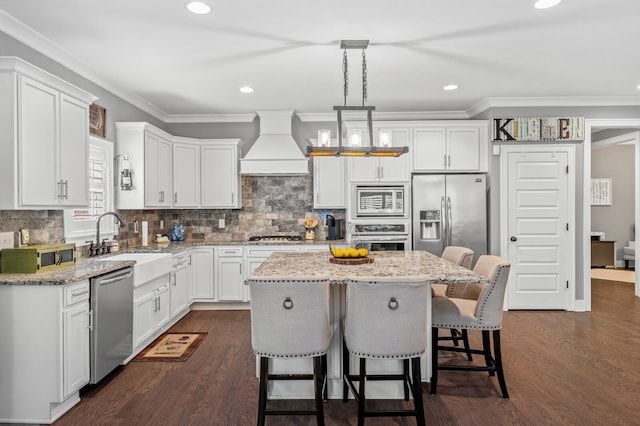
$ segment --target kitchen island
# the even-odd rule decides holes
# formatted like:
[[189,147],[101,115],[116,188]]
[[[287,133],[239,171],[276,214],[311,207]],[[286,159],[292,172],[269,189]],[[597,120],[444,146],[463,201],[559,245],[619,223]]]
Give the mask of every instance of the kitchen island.
[[[404,251],[372,252],[373,263],[354,265],[340,265],[329,262],[331,255],[328,251],[305,253],[274,253],[255,270],[252,277],[269,277],[284,276],[291,277],[328,276],[331,284],[330,317],[333,330],[332,342],[327,355],[328,361],[328,392],[331,399],[342,399],[342,340],[341,321],[345,314],[345,293],[347,279],[351,276],[410,276],[423,275],[429,278],[430,283],[471,283],[488,282],[487,278],[425,251]],[[270,390],[270,398],[313,398],[312,384],[292,381],[275,381]],[[367,386],[367,398],[399,399],[404,397],[401,382],[369,382]],[[311,359],[274,359],[271,364],[273,373],[297,373],[311,371]],[[402,362],[397,360],[369,360],[366,370],[372,374],[397,373],[402,372]],[[427,349],[422,358],[422,381],[428,381],[431,375],[430,350],[430,333],[431,327],[427,327]],[[427,308],[427,324],[431,324],[431,311]],[[431,305],[430,292],[425,304]],[[353,358],[350,365],[358,365]]]

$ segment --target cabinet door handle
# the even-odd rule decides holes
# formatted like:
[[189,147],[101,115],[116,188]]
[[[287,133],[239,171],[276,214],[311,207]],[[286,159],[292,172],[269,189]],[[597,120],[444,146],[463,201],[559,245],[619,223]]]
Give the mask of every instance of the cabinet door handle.
[[85,294],[89,293],[89,290],[85,290],[81,291],[72,293],[72,297],[74,298]]
[[234,204],[235,202],[235,193],[232,192],[231,195],[231,204]]
[[68,180],[64,180],[64,199],[68,199]]
[[88,328],[89,330],[93,330],[93,312],[94,311],[90,310],[87,312],[88,320]]
[[451,165],[450,157],[452,156],[448,155],[447,158],[448,156],[448,167],[452,166]]
[[176,191],[174,194],[174,203],[177,203],[177,199],[178,195]]
[[380,179],[383,179],[384,177],[384,170],[383,166],[381,166],[379,167],[380,171]]
[[62,199],[63,197],[63,181],[61,180],[57,182],[58,188],[58,193],[57,198]]
[[447,161],[447,157],[446,153],[443,157],[443,167],[446,167]]

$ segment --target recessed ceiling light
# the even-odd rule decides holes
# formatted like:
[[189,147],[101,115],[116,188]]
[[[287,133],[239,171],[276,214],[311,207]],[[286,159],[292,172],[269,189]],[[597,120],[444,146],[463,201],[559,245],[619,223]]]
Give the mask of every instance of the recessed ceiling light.
[[540,9],[544,9],[553,7],[559,4],[562,0],[538,0],[534,5],[535,8]]
[[241,93],[253,93],[254,91],[255,90],[251,87],[247,86],[244,86],[239,89]]
[[206,14],[210,13],[211,9],[211,7],[205,3],[203,2],[197,1],[193,1],[186,4],[186,8],[191,12],[195,14]]
[[443,90],[448,91],[450,91],[458,89],[459,86],[455,84],[448,84],[443,87]]

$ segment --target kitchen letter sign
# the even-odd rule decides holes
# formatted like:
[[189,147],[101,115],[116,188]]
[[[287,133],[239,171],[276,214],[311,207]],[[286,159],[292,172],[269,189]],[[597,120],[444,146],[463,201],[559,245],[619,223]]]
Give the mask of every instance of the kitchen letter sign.
[[509,142],[520,141],[524,142],[537,141],[584,141],[584,117],[558,117],[536,118],[520,118],[493,118],[493,136],[492,141],[497,142]]

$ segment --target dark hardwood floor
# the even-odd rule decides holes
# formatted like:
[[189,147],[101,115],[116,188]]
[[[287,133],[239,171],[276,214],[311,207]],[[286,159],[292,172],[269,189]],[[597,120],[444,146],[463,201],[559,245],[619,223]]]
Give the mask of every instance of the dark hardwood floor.
[[[511,399],[501,399],[496,379],[483,373],[441,372],[437,396],[428,394],[428,384],[424,385],[424,400],[428,425],[640,425],[640,299],[633,296],[633,284],[592,280],[592,312],[584,313],[545,311],[511,311],[505,313],[502,336],[506,379]],[[172,328],[176,331],[207,331],[208,335],[187,362],[131,362],[118,370],[99,385],[83,389],[81,402],[54,424],[61,425],[255,425],[258,389],[250,338],[250,315],[248,311],[193,311]],[[326,405],[325,419],[328,425],[355,425],[357,408],[354,401],[331,400]],[[315,425],[311,417],[271,418],[266,423],[273,425]],[[367,425],[415,425],[414,419],[367,419]],[[472,336],[472,341],[478,344],[478,336]]]

